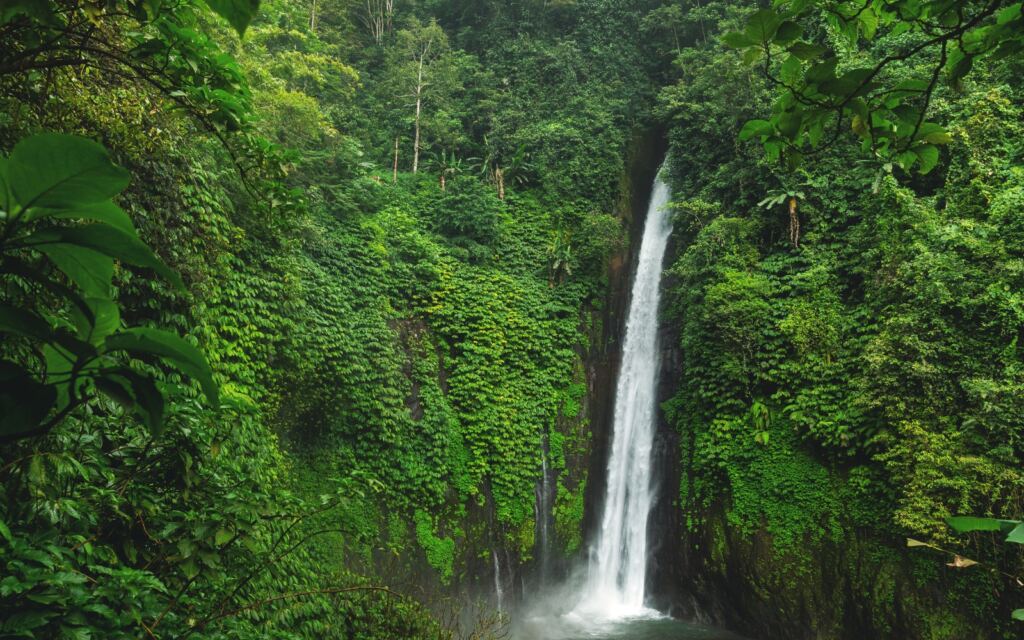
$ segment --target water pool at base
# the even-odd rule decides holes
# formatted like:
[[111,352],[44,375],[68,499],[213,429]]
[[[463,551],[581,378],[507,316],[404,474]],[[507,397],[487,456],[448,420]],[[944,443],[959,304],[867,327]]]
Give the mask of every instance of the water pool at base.
[[624,619],[600,622],[577,621],[561,617],[557,618],[538,618],[521,620],[513,631],[511,640],[745,640],[743,637],[721,629],[665,617]]

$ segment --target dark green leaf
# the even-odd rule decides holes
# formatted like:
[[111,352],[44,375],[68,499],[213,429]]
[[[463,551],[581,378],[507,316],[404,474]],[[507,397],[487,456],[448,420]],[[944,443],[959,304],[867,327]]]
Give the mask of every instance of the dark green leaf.
[[120,327],[120,310],[117,304],[108,298],[86,298],[86,302],[92,311],[92,320],[79,313],[73,313],[72,315],[81,338],[95,345],[101,344],[106,336],[110,335]]
[[762,9],[753,14],[748,21],[745,30],[746,35],[752,40],[757,43],[770,42],[773,38],[781,22],[775,11],[768,9]]
[[732,48],[743,49],[759,43],[751,39],[745,34],[741,32],[729,32],[722,36],[722,40],[725,45]]
[[152,378],[141,374],[128,368],[121,368],[114,373],[100,377],[96,381],[97,386],[110,397],[127,408],[135,411],[154,436],[159,435],[162,431],[164,422],[164,398]]
[[0,302],[0,333],[7,333],[42,341],[46,341],[52,339],[52,330],[48,323],[41,317],[3,302]]
[[1024,544],[1024,522],[1016,526],[1008,535],[1006,541],[1018,544]]
[[107,348],[112,351],[123,350],[133,354],[152,354],[170,361],[180,369],[200,383],[206,396],[214,405],[218,405],[218,388],[213,379],[212,370],[199,350],[175,334],[150,328],[131,328],[110,336],[106,340]]
[[55,389],[36,380],[26,371],[17,365],[6,361],[0,361],[0,438],[11,439],[26,435],[37,429],[55,405],[57,398],[57,393]]
[[132,236],[137,236],[134,225],[128,215],[119,207],[111,201],[107,201],[65,209],[47,209],[43,208],[35,209],[30,219],[36,220],[46,218],[65,219],[77,219],[105,223]]
[[76,245],[94,250],[132,265],[150,268],[179,288],[184,290],[184,285],[179,275],[162,263],[142,241],[132,235],[106,224],[92,224],[76,227],[48,229],[29,236],[25,242],[36,245],[40,251],[45,251],[45,245],[56,243],[64,243]]
[[812,60],[821,56],[828,50],[823,47],[805,42],[796,42],[788,47],[788,51],[793,55],[800,59],[805,61]]
[[259,0],[205,0],[207,5],[214,11],[226,19],[234,28],[240,36],[244,34],[245,30],[257,13],[259,5]]
[[37,246],[38,250],[44,254],[75,284],[89,297],[109,297],[113,270],[113,258],[98,251],[72,244],[55,243]]
[[781,23],[777,29],[773,39],[776,44],[785,45],[794,41],[801,37],[803,33],[803,28],[800,24],[788,20]]
[[15,145],[8,162],[8,179],[17,202],[23,207],[34,206],[57,208],[102,202],[123,191],[130,181],[128,172],[114,164],[102,146],[86,138],[54,133],[44,133],[27,138]]

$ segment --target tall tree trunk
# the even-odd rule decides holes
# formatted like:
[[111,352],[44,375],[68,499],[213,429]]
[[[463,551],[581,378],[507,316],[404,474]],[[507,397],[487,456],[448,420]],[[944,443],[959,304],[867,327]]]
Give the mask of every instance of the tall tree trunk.
[[315,33],[317,28],[318,22],[318,0],[312,0],[311,12],[310,17],[310,31]]
[[415,175],[418,171],[420,145],[420,126],[422,107],[424,60],[426,53],[419,58],[417,83],[415,95],[416,99],[415,108],[414,156],[412,171]]
[[500,201],[505,199],[505,194],[504,173],[502,167],[497,167],[494,173],[499,197]]
[[393,183],[397,183],[398,164],[399,152],[399,143],[400,137],[395,137],[394,150],[393,175]]

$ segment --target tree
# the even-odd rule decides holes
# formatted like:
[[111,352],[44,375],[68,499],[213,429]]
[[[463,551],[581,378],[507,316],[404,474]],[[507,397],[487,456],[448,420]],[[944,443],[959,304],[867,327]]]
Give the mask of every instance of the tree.
[[748,121],[740,139],[758,138],[772,159],[785,155],[791,166],[797,166],[805,155],[815,154],[837,142],[848,128],[862,140],[863,149],[891,166],[927,173],[939,162],[939,145],[950,142],[950,135],[938,124],[927,120],[932,98],[942,80],[954,86],[964,79],[978,60],[1004,60],[1024,51],[1024,11],[1021,3],[1002,0],[957,2],[952,0],[877,0],[834,2],[799,0],[774,3],[774,8],[758,10],[748,20],[744,30],[725,34],[726,44],[744,50],[748,62],[756,64],[777,93],[770,118]]
[[365,0],[365,12],[361,17],[375,43],[380,46],[383,42],[384,36],[392,32],[394,13],[395,13],[394,0]]
[[410,28],[399,31],[389,66],[392,74],[391,83],[396,89],[393,101],[411,99],[413,103],[402,105],[402,109],[413,107],[413,156],[412,173],[418,173],[422,136],[422,123],[426,103],[443,95],[452,78],[445,72],[450,70],[449,41],[443,29],[433,20],[426,24],[414,23]]

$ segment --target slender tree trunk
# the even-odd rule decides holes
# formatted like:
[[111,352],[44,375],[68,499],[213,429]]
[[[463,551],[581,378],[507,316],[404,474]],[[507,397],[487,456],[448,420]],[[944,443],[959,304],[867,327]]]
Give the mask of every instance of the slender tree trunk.
[[399,143],[400,137],[395,137],[394,150],[393,175],[393,183],[397,183],[398,164],[399,152]]
[[497,167],[494,172],[497,185],[498,194],[500,200],[505,200],[505,194],[504,175],[502,167]]
[[418,68],[418,73],[416,89],[414,146],[414,154],[412,171],[415,175],[418,171],[420,146],[420,126],[422,107],[424,60],[425,55],[420,57]]
[[442,191],[446,191],[446,178],[444,173],[443,170],[439,176],[439,181],[440,187]]
[[310,17],[310,31],[315,33],[317,28],[318,22],[318,0],[312,0],[311,12]]

